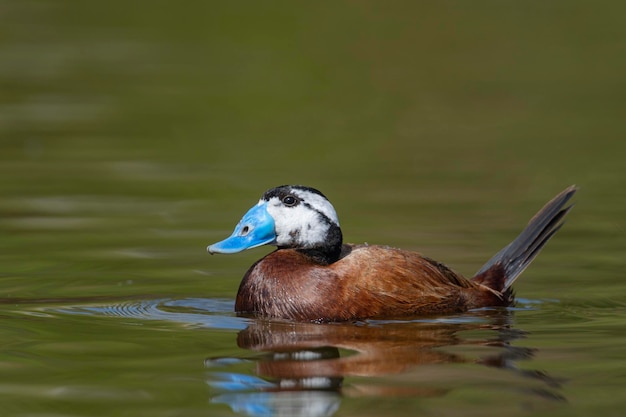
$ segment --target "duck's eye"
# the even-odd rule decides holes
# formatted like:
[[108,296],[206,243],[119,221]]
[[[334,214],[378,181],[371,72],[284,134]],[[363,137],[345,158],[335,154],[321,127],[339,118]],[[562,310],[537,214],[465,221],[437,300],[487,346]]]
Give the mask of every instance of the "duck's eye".
[[290,195],[288,195],[284,197],[282,201],[285,206],[291,207],[296,205],[298,201],[296,198]]

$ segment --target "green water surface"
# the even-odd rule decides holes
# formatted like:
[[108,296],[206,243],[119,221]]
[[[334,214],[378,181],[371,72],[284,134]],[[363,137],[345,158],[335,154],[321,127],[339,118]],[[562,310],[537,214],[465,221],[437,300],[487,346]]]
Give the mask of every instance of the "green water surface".
[[[0,416],[22,417],[135,416],[590,416],[623,416],[626,412],[626,302],[625,263],[626,175],[626,6],[619,1],[271,2],[112,2],[0,0]],[[241,216],[267,188],[292,182],[320,188],[335,203],[346,241],[386,244],[422,252],[469,276],[512,239],[542,204],[571,183],[581,187],[566,225],[516,284],[518,307],[407,321],[313,325],[246,319],[232,314],[234,296],[245,269],[272,248],[261,248],[231,256],[208,256],[205,246],[227,236]]]

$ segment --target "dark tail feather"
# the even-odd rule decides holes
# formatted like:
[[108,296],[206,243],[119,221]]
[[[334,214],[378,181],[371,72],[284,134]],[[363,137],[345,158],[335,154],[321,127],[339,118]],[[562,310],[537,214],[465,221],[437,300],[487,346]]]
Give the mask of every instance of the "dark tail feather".
[[564,207],[577,190],[577,186],[570,186],[551,200],[531,219],[526,227],[515,240],[501,250],[494,256],[476,273],[473,280],[502,293],[507,291],[518,277],[534,259],[548,241],[563,225],[562,220],[572,207],[572,205]]

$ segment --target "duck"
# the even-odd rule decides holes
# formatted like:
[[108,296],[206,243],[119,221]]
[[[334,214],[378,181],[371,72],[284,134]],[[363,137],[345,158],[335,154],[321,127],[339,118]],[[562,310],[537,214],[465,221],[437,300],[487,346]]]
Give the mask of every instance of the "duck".
[[519,235],[484,264],[471,278],[467,278],[449,267],[418,252],[380,245],[344,243],[337,213],[327,197],[317,189],[301,185],[280,185],[265,192],[257,203],[245,213],[229,237],[206,247],[209,254],[232,254],[265,245],[274,245],[276,249],[254,263],[243,276],[235,300],[235,311],[238,315],[283,320],[320,323],[370,320],[375,319],[398,319],[455,314],[481,308],[513,306],[515,301],[512,285],[564,223],[563,219],[573,206],[567,204],[578,189],[573,185],[559,193],[534,215]]

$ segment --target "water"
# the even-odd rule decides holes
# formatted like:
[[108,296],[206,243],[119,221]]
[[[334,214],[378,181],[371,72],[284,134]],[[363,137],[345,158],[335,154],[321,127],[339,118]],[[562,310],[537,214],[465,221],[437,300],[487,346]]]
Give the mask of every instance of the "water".
[[[624,214],[626,178],[623,111],[626,104],[623,5],[618,2],[499,3],[489,2],[404,3],[248,4],[191,2],[181,5],[28,1],[2,2],[0,51],[0,416],[223,416],[310,415],[322,416],[487,415],[624,415],[626,304]],[[228,235],[241,215],[267,188],[284,183],[302,183],[320,188],[335,203],[347,241],[387,244],[420,251],[469,276],[512,238],[547,199],[574,182],[581,188],[566,225],[515,285],[520,300],[516,308],[479,310],[453,316],[323,325],[256,320],[238,317],[231,311],[240,278],[251,263],[271,249],[260,248],[232,256],[208,256],[205,246]]]
[[[323,325],[245,319],[232,316],[232,301],[221,299],[183,298],[128,300],[32,300],[29,305],[4,306],[3,335],[10,343],[3,344],[3,382],[0,386],[6,415],[175,415],[180,414],[243,415],[370,415],[393,411],[394,415],[409,415],[415,412],[460,414],[461,410],[477,415],[541,413],[563,415],[597,409],[618,415],[622,399],[608,395],[606,389],[619,391],[623,382],[621,344],[624,338],[621,326],[601,321],[601,307],[583,309],[579,306],[563,306],[560,302],[520,299],[517,308],[478,310],[461,315],[400,321],[374,321]],[[598,334],[612,335],[609,341],[598,342]]]

